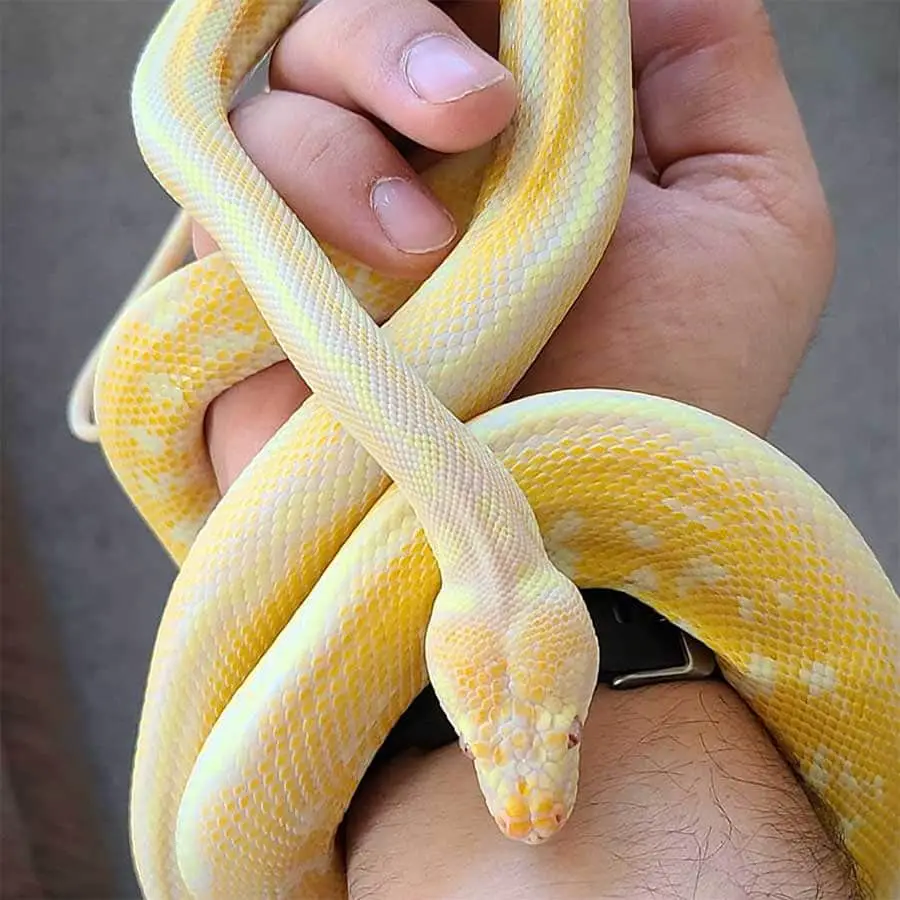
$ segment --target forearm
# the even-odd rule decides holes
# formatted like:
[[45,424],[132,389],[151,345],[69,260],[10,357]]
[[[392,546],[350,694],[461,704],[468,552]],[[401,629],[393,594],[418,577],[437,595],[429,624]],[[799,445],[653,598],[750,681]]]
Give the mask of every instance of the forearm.
[[708,681],[656,686],[626,693],[599,688],[585,730],[579,799],[574,816],[556,840],[535,848],[504,840],[487,814],[466,760],[454,745],[424,756],[401,758],[366,780],[347,817],[347,855],[350,898],[513,898],[592,898],[692,897],[725,900],[755,896],[849,900],[855,892],[849,860],[817,817],[798,781],[749,708],[724,683]]

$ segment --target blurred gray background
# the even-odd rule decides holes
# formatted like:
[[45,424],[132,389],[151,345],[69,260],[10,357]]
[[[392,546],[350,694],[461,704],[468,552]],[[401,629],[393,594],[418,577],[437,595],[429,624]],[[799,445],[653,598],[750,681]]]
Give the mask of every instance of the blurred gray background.
[[[71,439],[63,419],[67,392],[80,364],[152,250],[172,212],[168,201],[144,169],[133,140],[127,100],[129,78],[143,42],[164,8],[160,2],[105,2],[101,0],[36,0],[1,3],[2,55],[3,444],[7,473],[19,499],[19,524],[50,619],[73,714],[80,724],[67,753],[84,755],[95,808],[96,849],[111,865],[99,897],[138,897],[129,857],[126,812],[132,748],[155,629],[174,571],[109,475],[98,449]],[[846,509],[871,544],[896,585],[900,582],[898,550],[898,349],[900,345],[900,285],[898,281],[898,49],[900,45],[900,6],[895,2],[795,2],[768,3],[787,68],[835,215],[839,242],[838,272],[828,312],[770,438],[816,477]]]

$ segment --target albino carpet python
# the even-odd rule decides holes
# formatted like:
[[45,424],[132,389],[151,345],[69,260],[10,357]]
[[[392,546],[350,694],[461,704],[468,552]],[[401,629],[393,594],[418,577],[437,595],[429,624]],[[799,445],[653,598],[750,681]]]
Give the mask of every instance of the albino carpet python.
[[[630,37],[627,0],[503,1],[501,55],[521,91],[515,120],[487,154],[463,155],[430,173],[433,187],[467,231],[447,260],[421,286],[390,281],[317,244],[243,151],[228,125],[229,104],[242,82],[300,11],[300,0],[175,0],[148,43],[134,78],[133,113],[139,144],[150,169],[184,211],[76,385],[69,409],[73,429],[90,439],[92,405],[103,450],[122,485],[180,568],[157,635],[137,745],[131,800],[132,847],[142,888],[148,898],[340,898],[347,890],[335,833],[370,760],[404,709],[430,679],[473,764],[490,813],[508,837],[537,843],[563,826],[575,802],[580,736],[597,676],[598,642],[576,586],[617,588],[638,597],[713,649],[728,680],[758,714],[848,847],[864,884],[878,898],[900,897],[900,680],[900,600],[862,537],[824,490],[769,444],[710,414],[672,401],[621,391],[575,390],[501,404],[567,312],[601,259],[622,205],[633,145]],[[287,357],[315,392],[220,499],[204,445],[204,410],[228,386]],[[207,228],[222,252],[182,268],[191,217]]]

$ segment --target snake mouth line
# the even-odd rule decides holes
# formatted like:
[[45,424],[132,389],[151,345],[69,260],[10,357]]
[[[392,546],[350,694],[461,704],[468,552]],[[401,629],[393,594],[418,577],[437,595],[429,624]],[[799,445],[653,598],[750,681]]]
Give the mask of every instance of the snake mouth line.
[[501,812],[495,816],[495,821],[502,833],[508,838],[515,841],[531,845],[545,843],[557,835],[560,830],[564,827],[568,819],[562,807],[558,806],[548,814],[532,818],[511,817]]

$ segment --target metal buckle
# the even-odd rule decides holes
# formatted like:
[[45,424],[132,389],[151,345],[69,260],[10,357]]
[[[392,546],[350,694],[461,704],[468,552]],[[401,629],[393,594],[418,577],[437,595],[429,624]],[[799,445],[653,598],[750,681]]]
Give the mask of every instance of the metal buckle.
[[632,672],[617,676],[611,680],[610,685],[613,689],[624,690],[658,683],[681,680],[697,680],[707,678],[715,671],[717,663],[714,654],[708,647],[685,632],[680,630],[681,647],[685,662],[680,666]]

